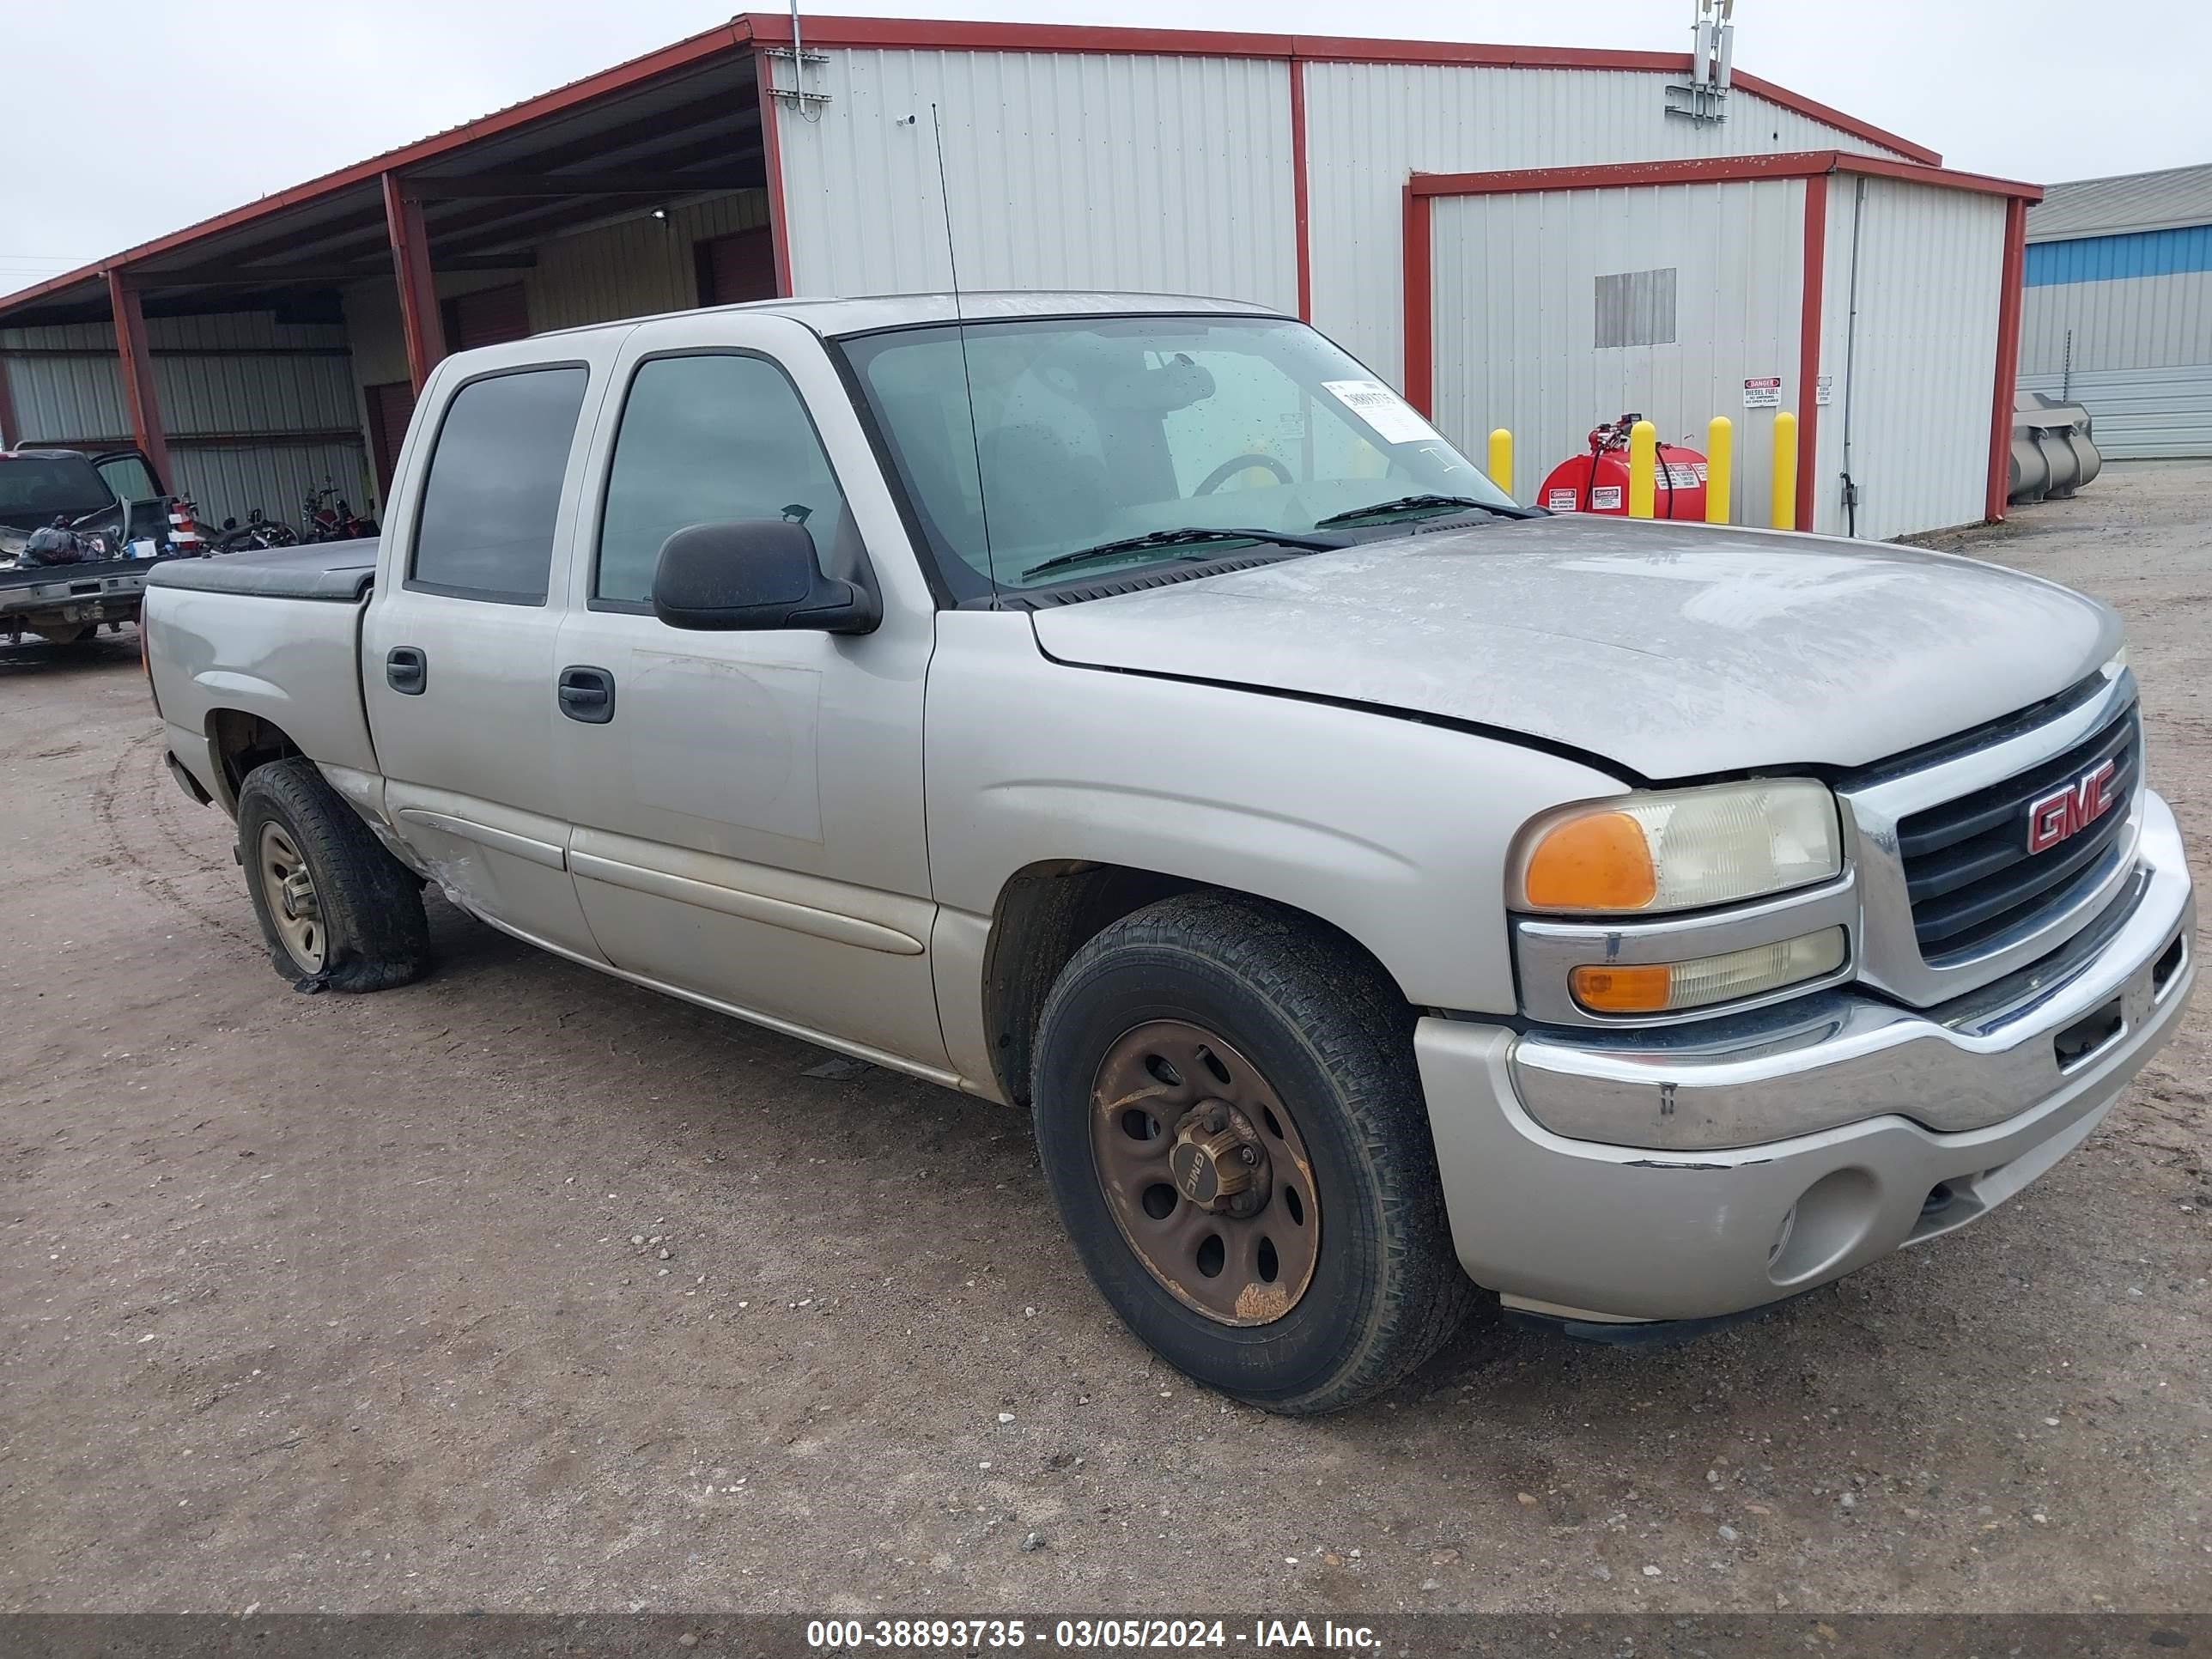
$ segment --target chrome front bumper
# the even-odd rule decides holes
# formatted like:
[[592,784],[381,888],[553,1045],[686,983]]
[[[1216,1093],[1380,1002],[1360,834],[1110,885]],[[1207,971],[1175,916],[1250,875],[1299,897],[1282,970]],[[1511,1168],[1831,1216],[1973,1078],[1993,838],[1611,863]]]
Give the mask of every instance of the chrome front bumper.
[[2179,836],[2166,803],[2146,793],[2134,878],[2109,912],[2049,960],[1942,1007],[1915,1012],[1864,995],[1830,993],[1736,1020],[1620,1040],[1584,1031],[1527,1033],[1461,1019],[1423,1019],[1415,1041],[1458,1255],[1470,1275],[1516,1305],[1575,1316],[1643,1320],[1709,1318],[1781,1298],[1970,1221],[2021,1188],[2088,1135],[2125,1084],[2173,1031],[2194,977],[2194,898]]

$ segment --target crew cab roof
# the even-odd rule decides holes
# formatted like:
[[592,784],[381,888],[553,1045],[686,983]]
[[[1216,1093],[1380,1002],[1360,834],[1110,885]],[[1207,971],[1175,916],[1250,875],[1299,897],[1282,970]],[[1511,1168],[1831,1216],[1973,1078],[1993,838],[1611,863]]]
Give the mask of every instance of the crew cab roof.
[[[1139,313],[1181,314],[1215,313],[1237,315],[1282,316],[1285,313],[1255,303],[1216,297],[1132,292],[1024,289],[910,294],[836,299],[797,297],[702,309],[760,313],[790,317],[830,339],[893,328],[945,322]],[[645,316],[534,335],[534,340],[629,328],[659,318]],[[699,308],[660,316],[698,316]]]

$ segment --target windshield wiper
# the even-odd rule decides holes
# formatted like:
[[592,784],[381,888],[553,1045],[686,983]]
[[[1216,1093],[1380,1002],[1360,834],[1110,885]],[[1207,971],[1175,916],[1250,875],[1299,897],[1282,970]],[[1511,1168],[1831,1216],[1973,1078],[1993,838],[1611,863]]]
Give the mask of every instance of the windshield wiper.
[[1259,543],[1314,551],[1339,550],[1347,544],[1339,538],[1283,533],[1255,528],[1213,528],[1193,526],[1158,531],[1109,542],[1055,556],[1023,570],[1019,577],[1024,581],[1051,571],[1069,568],[1096,561],[1150,550],[1234,541]]
[[1380,515],[1425,509],[1440,510],[1479,509],[1497,516],[1519,520],[1535,516],[1534,510],[1512,504],[1489,501],[1470,497],[1438,494],[1415,494],[1330,515],[1317,521],[1316,528],[1350,524]]

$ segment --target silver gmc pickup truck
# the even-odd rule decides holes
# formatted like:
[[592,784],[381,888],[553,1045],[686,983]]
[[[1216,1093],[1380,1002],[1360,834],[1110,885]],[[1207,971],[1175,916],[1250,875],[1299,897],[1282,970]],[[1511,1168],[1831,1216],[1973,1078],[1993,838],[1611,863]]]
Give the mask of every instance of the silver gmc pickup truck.
[[2172,814],[2147,786],[2136,686],[2110,610],[2051,584],[1960,558],[1796,535],[1540,514],[1516,506],[1374,375],[1304,325],[1244,304],[1152,295],[1038,294],[766,303],[559,332],[447,358],[423,389],[378,540],[163,567],[146,604],[149,672],[179,784],[234,817],[248,893],[284,977],[358,991],[400,985],[426,967],[425,884],[493,927],[613,975],[1031,1112],[1044,1175],[1075,1248],[1106,1301],[1164,1359],[1229,1395],[1285,1413],[1340,1407],[1400,1378],[1447,1338],[1481,1285],[1521,1316],[1626,1340],[1765,1306],[1980,1218],[2082,1141],[2179,1019],[2193,977],[2193,895]]

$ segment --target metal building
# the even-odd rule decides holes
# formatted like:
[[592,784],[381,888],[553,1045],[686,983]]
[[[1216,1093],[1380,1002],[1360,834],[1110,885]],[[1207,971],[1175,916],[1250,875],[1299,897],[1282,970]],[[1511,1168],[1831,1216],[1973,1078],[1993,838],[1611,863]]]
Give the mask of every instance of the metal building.
[[2002,512],[2000,402],[2009,409],[2022,186],[1944,172],[1933,152],[1745,72],[1717,92],[1690,55],[1206,32],[750,15],[611,70],[0,300],[0,433],[13,442],[139,439],[217,519],[258,504],[288,517],[306,483],[326,475],[380,495],[417,387],[444,351],[575,323],[781,294],[944,289],[1038,286],[1192,291],[1256,300],[1309,317],[1475,450],[1495,425],[1519,435],[1522,495],[1598,422],[1637,408],[1675,438],[1726,412],[1739,422],[1736,517],[1765,522],[1770,425],[1777,406],[1800,412],[1797,524],[1887,536]]
[[2126,459],[2212,455],[2212,164],[2054,185],[2028,218],[2020,386],[2085,406],[2094,419],[2095,444],[2106,458]]

